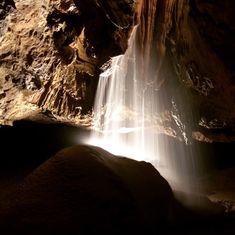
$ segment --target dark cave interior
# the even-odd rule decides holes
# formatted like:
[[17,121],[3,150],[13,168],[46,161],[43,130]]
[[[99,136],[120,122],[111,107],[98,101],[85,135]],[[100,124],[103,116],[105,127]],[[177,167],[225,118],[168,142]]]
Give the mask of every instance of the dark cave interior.
[[[235,235],[235,111],[234,52],[235,46],[234,1],[230,0],[132,0],[89,0],[85,1],[75,0],[0,0],[0,193],[0,234],[13,235],[17,234],[32,235],[128,235],[132,234],[165,235]],[[126,52],[133,25],[139,23],[138,43],[139,53],[130,56],[132,62],[140,60],[132,72],[140,74],[139,81],[145,80],[148,94],[152,89],[156,95],[149,103],[151,107],[162,102],[159,115],[150,115],[148,111],[139,113],[150,116],[151,131],[149,127],[143,130],[155,134],[145,140],[160,146],[170,159],[171,167],[180,177],[175,180],[178,184],[186,181],[191,191],[173,188],[170,181],[149,163],[114,155],[98,147],[84,144],[91,134],[91,127],[94,123],[93,115],[95,108],[94,99],[101,71],[108,71],[112,66],[111,58]],[[129,117],[128,108],[124,114],[130,123],[137,117],[139,125],[141,118],[133,112]],[[191,140],[191,146],[182,142],[185,132]],[[137,94],[125,102],[133,104],[136,97],[141,95]],[[160,135],[162,139],[156,144],[153,140]],[[132,89],[126,89],[125,93],[131,93]],[[106,108],[106,103],[97,113]],[[191,165],[187,169],[188,161]],[[124,134],[129,137],[133,134]]]
[[[17,186],[31,172],[46,161],[53,155],[61,149],[67,147],[82,143],[84,139],[89,135],[89,131],[75,127],[62,124],[37,123],[25,120],[15,122],[13,126],[0,126],[1,155],[1,160],[0,177],[2,196],[1,206],[4,204],[4,196],[9,194],[13,188]],[[214,213],[203,209],[200,213],[194,213],[195,206],[190,205],[185,212],[180,212],[180,219],[173,220],[170,224],[162,224],[157,231],[162,234],[234,234],[235,229],[234,226],[235,219],[233,213]],[[234,143],[217,143],[209,144],[196,142],[195,144],[200,145],[200,149],[203,153],[204,162],[203,169],[198,177],[210,175],[213,171],[225,170],[235,166],[234,155]],[[172,146],[180,144],[177,140],[170,138]],[[217,206],[212,205],[206,201],[208,207],[213,208],[212,211],[216,211]],[[201,204],[206,199],[204,198],[197,203]],[[172,153],[172,157],[176,157],[177,153]]]
[[[1,156],[1,166],[8,167],[25,167],[30,166],[34,167],[39,165],[61,149],[64,148],[81,143],[89,136],[89,130],[84,128],[80,128],[73,126],[60,123],[42,123],[24,120],[20,121],[15,121],[13,126],[4,125],[0,126]],[[197,146],[203,154],[197,153],[199,158],[202,157],[204,161],[204,166],[207,172],[208,168],[214,169],[223,169],[235,166],[235,161],[234,157],[235,151],[235,142],[223,143],[207,143],[195,141],[194,140],[193,145]],[[185,145],[170,137],[164,137],[169,140],[172,146],[177,145]],[[172,156],[177,156],[177,153],[173,153],[175,148],[172,148]]]

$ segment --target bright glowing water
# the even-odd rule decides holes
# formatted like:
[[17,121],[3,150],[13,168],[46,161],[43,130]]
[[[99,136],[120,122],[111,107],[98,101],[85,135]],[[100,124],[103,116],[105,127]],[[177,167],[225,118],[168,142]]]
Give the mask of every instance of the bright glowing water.
[[125,54],[112,59],[112,63],[109,69],[100,75],[100,78],[97,91],[94,111],[95,115],[95,128],[101,133],[94,133],[91,143],[102,147],[115,154],[127,156],[140,160],[145,160],[153,162],[158,160],[158,155],[156,151],[156,142],[154,138],[154,134],[152,130],[153,126],[151,122],[153,120],[152,116],[156,107],[154,107],[152,96],[153,90],[147,90],[146,84],[144,84],[141,71],[138,67],[138,51],[136,47],[136,34],[137,28],[134,28],[129,43],[129,47]]
[[96,96],[94,110],[95,117],[94,128],[95,129],[88,144],[99,146],[116,155],[126,156],[138,160],[143,160],[153,163],[158,169],[161,159],[161,164],[165,161],[164,157],[159,152],[159,138],[156,133],[154,120],[158,109],[155,99],[155,95],[156,91],[149,77],[150,74],[149,59],[139,53],[136,43],[137,27],[135,27],[129,40],[129,47],[124,55],[118,56],[112,59],[110,67],[100,75]]
[[[88,144],[99,146],[116,155],[126,156],[133,159],[151,162],[171,183],[173,187],[182,189],[182,177],[178,176],[184,171],[188,178],[188,174],[186,169],[190,170],[188,162],[190,158],[185,155],[185,150],[179,145],[166,143],[164,137],[159,137],[156,130],[157,129],[156,120],[158,109],[157,90],[155,85],[156,75],[153,64],[154,60],[151,56],[152,52],[151,43],[153,39],[153,26],[150,30],[149,35],[147,35],[148,41],[142,48],[137,44],[138,40],[138,27],[134,27],[129,42],[129,46],[125,54],[111,59],[111,64],[100,76],[94,107],[94,130]],[[179,157],[171,156],[169,148],[173,149]]]

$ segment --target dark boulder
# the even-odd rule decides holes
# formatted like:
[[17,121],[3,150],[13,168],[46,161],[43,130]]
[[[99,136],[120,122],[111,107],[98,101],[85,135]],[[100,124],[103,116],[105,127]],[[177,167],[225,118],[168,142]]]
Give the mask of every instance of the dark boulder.
[[9,235],[17,233],[34,235],[39,234],[106,234],[151,234],[151,230],[156,232],[156,228],[162,226],[168,222],[171,218],[173,210],[172,207],[175,201],[170,187],[166,181],[151,164],[144,162],[140,162],[122,157],[117,157],[97,147],[81,145],[67,148],[59,152],[31,173],[15,191],[11,194],[12,196],[0,211],[1,224]]

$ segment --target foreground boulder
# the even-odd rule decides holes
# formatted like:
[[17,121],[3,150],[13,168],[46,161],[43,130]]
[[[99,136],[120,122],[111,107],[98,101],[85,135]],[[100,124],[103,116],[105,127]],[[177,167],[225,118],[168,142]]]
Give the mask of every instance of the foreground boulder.
[[87,146],[84,145],[67,148],[59,152],[53,157],[44,163],[25,178],[24,182],[12,193],[12,197],[0,211],[1,224],[8,234],[28,234],[32,235],[37,234],[64,234],[68,235],[77,234],[131,234],[135,233],[142,234],[147,234],[169,221],[172,213],[172,207],[174,200],[172,192],[168,184],[158,172],[151,164],[144,162],[140,162],[122,157],[116,157],[109,153],[97,147]]

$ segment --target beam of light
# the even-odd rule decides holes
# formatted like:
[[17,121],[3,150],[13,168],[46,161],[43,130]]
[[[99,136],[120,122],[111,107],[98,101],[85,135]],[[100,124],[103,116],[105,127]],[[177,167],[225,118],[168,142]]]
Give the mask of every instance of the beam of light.
[[124,144],[120,144],[119,142],[114,142],[113,139],[108,140],[108,139],[97,138],[93,138],[88,141],[88,144],[100,147],[106,150],[115,155],[120,156],[124,156],[137,160],[143,160],[145,155],[145,153],[140,151],[136,148],[132,148],[132,146],[129,147]]

